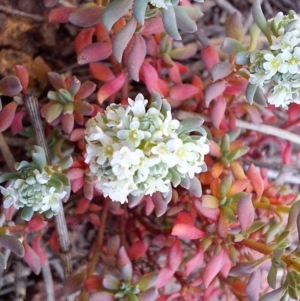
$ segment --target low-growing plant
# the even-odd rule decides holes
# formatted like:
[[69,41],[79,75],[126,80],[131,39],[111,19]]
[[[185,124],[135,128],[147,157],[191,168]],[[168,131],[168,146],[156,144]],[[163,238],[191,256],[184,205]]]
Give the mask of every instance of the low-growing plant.
[[[299,126],[300,48],[300,20],[293,10],[287,15],[280,13],[267,21],[257,1],[253,6],[254,25],[250,28],[250,42],[245,42],[241,15],[233,13],[226,22],[226,36],[222,45],[222,61],[215,46],[199,31],[202,46],[195,42],[185,44],[180,40],[183,34],[197,31],[197,20],[202,17],[200,1],[154,0],[97,0],[76,6],[73,1],[44,0],[45,6],[50,7],[49,23],[69,23],[81,28],[74,41],[78,65],[88,64],[88,79],[81,80],[70,71],[64,73],[48,72],[48,79],[51,84],[44,100],[37,99],[26,68],[20,65],[16,66],[14,75],[9,75],[0,80],[0,91],[7,101],[0,104],[0,147],[10,172],[1,171],[0,188],[3,199],[2,213],[5,218],[0,227],[0,268],[7,268],[6,248],[23,259],[35,274],[52,275],[47,268],[49,254],[60,255],[64,272],[63,287],[67,300],[90,301],[236,300],[265,301],[300,299],[300,255],[298,250],[300,201],[298,191],[283,181],[270,177],[267,148],[270,143],[278,147],[282,166],[292,166],[296,160],[291,148],[300,143],[298,135],[290,131]],[[74,262],[67,226],[76,235],[86,236],[79,231],[91,230],[93,235],[80,259],[86,263]],[[7,134],[26,138],[23,160],[17,164],[6,142]],[[199,48],[208,77],[203,81],[202,75],[185,76],[191,71],[185,61],[198,55]],[[257,49],[260,32],[266,37],[266,49]],[[278,118],[278,112],[287,116],[283,122]]]

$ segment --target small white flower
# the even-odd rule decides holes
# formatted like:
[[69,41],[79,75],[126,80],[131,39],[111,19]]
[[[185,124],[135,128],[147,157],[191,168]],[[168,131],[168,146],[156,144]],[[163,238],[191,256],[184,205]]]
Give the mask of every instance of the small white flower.
[[280,52],[286,52],[284,51],[292,52],[295,46],[300,44],[300,37],[299,30],[293,30],[293,31],[285,33],[283,36],[279,36],[277,40],[270,48],[273,50],[280,50]]
[[50,187],[50,188],[47,195],[43,197],[42,203],[41,212],[45,212],[49,210],[50,210],[55,213],[59,213],[58,212],[60,208],[60,202],[66,195],[66,191],[60,192],[62,193],[57,193],[55,188],[54,187]]
[[144,97],[140,92],[136,97],[134,101],[133,100],[129,98],[128,101],[129,105],[127,109],[127,111],[131,111],[135,117],[143,117],[146,111],[146,108],[145,108],[148,102],[148,100],[144,99]]
[[271,95],[268,96],[268,102],[276,107],[282,106],[283,108],[287,108],[287,106],[292,100],[291,90],[289,84],[281,84],[283,85],[278,85],[274,86],[271,90],[272,91]]
[[267,61],[263,64],[264,69],[267,71],[265,77],[265,79],[269,79],[275,75],[276,73],[282,66],[284,64],[279,55],[278,55],[275,57],[272,53],[268,53],[264,55],[264,59]]

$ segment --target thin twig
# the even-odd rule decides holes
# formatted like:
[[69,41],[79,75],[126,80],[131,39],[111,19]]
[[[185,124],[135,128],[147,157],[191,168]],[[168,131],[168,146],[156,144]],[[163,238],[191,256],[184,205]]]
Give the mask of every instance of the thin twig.
[[[274,136],[294,143],[300,145],[300,136],[298,135],[282,129],[268,125],[262,124],[256,124],[241,120],[236,119],[236,125],[239,129],[240,128],[248,130],[251,130],[265,134]],[[181,120],[191,117],[196,116],[202,117],[205,121],[210,121],[210,119],[199,114],[198,113],[182,111],[177,111],[176,113],[176,117]]]
[[11,151],[10,150],[4,137],[1,131],[0,134],[0,149],[4,159],[5,159],[6,163],[9,168],[11,172],[15,172],[15,167],[14,169],[15,163],[15,161]]
[[47,301],[55,301],[53,280],[48,259],[47,258],[42,269],[43,278],[45,285],[46,294],[47,298]]
[[[66,278],[70,276],[72,272],[71,252],[69,236],[67,226],[63,209],[62,203],[60,201],[60,209],[58,213],[55,217],[56,225],[60,246],[61,255],[61,259],[64,271],[64,277]],[[26,106],[28,110],[33,124],[37,139],[38,144],[44,149],[48,164],[51,165],[51,159],[49,150],[45,136],[41,119],[39,112],[38,101],[34,93],[29,95],[25,95],[24,100]],[[71,300],[70,297],[66,299]]]
[[5,13],[19,16],[31,19],[35,21],[41,22],[45,22],[46,21],[45,18],[39,15],[29,13],[14,9],[8,7],[0,4],[0,11],[5,12]]
[[214,1],[218,6],[226,11],[230,14],[234,13],[235,12],[239,12],[237,8],[236,8],[227,1],[225,0],[214,0]]

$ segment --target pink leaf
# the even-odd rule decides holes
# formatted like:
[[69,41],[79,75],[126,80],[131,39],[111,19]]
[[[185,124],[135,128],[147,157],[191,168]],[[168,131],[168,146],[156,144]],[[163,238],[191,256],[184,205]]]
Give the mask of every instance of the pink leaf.
[[46,7],[51,7],[55,6],[58,2],[60,0],[43,0],[45,8]]
[[196,254],[191,258],[184,264],[184,274],[185,276],[189,276],[195,269],[200,268],[201,265],[204,259],[204,255],[203,250],[202,248],[199,248]]
[[148,248],[148,245],[144,242],[140,240],[135,242],[134,242],[130,247],[128,251],[128,255],[131,260],[135,260],[143,256],[146,252]]
[[179,64],[178,63],[174,63],[172,67],[170,68],[168,68],[168,74],[170,78],[170,79],[173,83],[179,85],[177,84],[182,84],[181,75],[179,68]]
[[220,60],[217,51],[213,45],[206,45],[201,51],[202,60],[207,70],[210,72],[212,68],[215,64],[219,63]]
[[238,203],[237,210],[238,219],[240,223],[242,231],[243,232],[249,228],[252,224],[254,220],[255,214],[255,210],[253,206],[253,205],[250,194],[246,196],[242,197]]
[[92,38],[95,31],[95,28],[93,27],[91,28],[85,29],[80,32],[76,37],[74,41],[74,45],[76,53],[78,54],[87,46],[92,44]]
[[48,21],[50,23],[69,23],[69,15],[77,9],[74,7],[58,7],[60,8],[55,8],[51,10],[49,14]]
[[[255,301],[259,299],[260,285],[261,287],[262,279],[261,271],[260,269],[256,269],[251,275],[248,281],[246,288],[246,293],[249,300],[250,301]],[[274,300],[276,300],[275,298]]]
[[48,223],[48,222],[45,221],[42,215],[37,214],[32,217],[32,218],[28,223],[26,229],[28,228],[29,231],[28,232],[34,231],[38,231],[46,227]]
[[33,272],[37,275],[40,273],[42,267],[41,263],[40,258],[36,252],[28,245],[26,241],[23,241],[23,245],[25,249],[25,253],[23,258],[25,262],[29,265]]
[[248,169],[246,175],[250,181],[257,195],[257,199],[261,197],[264,191],[264,183],[260,173],[257,169],[253,164],[251,164]]
[[222,80],[210,84],[207,88],[206,88],[204,96],[205,104],[208,107],[211,101],[221,95],[224,91],[226,87],[226,82]]
[[168,255],[168,267],[174,271],[178,271],[177,270],[181,263],[183,258],[183,254],[180,241],[177,238],[169,250]]
[[224,264],[225,259],[226,259],[224,250],[222,249],[221,249],[218,254],[211,258],[207,264],[204,269],[202,279],[203,277],[203,282],[206,288],[209,286],[212,281],[216,276],[222,268]]
[[70,180],[79,179],[77,178],[82,178],[84,175],[84,170],[80,168],[72,168],[67,171],[67,175]]
[[86,212],[87,212],[88,209],[90,205],[90,200],[87,200],[89,199],[83,197],[83,198],[80,199],[77,203],[76,208],[74,212],[77,216],[77,214],[82,214]]
[[177,217],[175,221],[175,225],[176,224],[182,223],[192,225],[194,224],[194,218],[191,216],[192,215],[186,212],[180,212]]
[[40,241],[42,237],[43,234],[41,233],[35,237],[32,243],[32,247],[33,249],[39,257],[41,264],[42,267],[45,263],[47,259],[47,256],[44,250],[40,245]]
[[107,58],[111,55],[112,51],[112,48],[111,43],[107,42],[97,42],[83,48],[80,52],[77,57],[78,64],[84,64],[97,61],[103,60]]
[[66,89],[66,84],[62,77],[58,73],[54,72],[49,72],[48,74],[48,78],[53,87],[58,91],[60,89]]
[[126,282],[130,282],[133,274],[132,264],[130,260],[124,247],[123,245],[119,250],[118,255],[118,265],[121,270],[121,273],[123,278]]
[[175,272],[175,271],[167,267],[163,268],[159,271],[157,282],[156,280],[155,286],[156,288],[160,288],[164,287],[167,283],[169,283],[171,279],[172,279]]
[[136,81],[139,81],[139,72],[142,65],[144,61],[146,54],[146,44],[144,38],[140,35],[135,35],[134,40],[134,42],[130,52],[127,58],[127,66],[128,72],[131,78]]
[[99,104],[102,104],[107,98],[116,93],[121,89],[125,82],[126,78],[125,73],[123,72],[121,72],[118,76],[113,79],[114,80],[109,81],[102,85],[98,91],[97,95],[97,99]]
[[16,109],[17,107],[17,103],[13,101],[12,101],[3,108],[0,112],[0,132],[2,132],[4,131],[11,125],[14,118]]
[[221,122],[225,115],[226,107],[226,101],[224,97],[223,96],[219,96],[216,100],[212,109],[211,115],[211,119],[214,126],[218,129],[219,129]]
[[185,100],[191,97],[199,92],[199,88],[193,85],[189,84],[179,84],[170,88],[169,94],[171,99],[170,100],[170,104],[174,107],[179,106],[183,100]]
[[85,182],[84,178],[77,178],[79,179],[72,180],[71,183],[71,190],[75,193],[81,189],[85,184]]
[[143,35],[152,35],[157,33],[161,33],[165,31],[162,20],[162,18],[158,17],[154,18],[152,18],[145,20],[144,29],[142,32]]
[[15,73],[17,77],[18,77],[23,88],[22,92],[25,93],[26,93],[29,82],[29,75],[27,70],[24,66],[20,65],[16,65],[15,68]]
[[17,112],[16,112],[12,122],[11,125],[11,129],[13,133],[13,134],[17,134],[21,132],[23,129],[23,125],[22,120],[23,122],[23,117],[28,114],[28,112],[24,110],[22,110]]
[[217,221],[219,216],[220,212],[219,208],[207,208],[202,205],[200,201],[196,200],[195,202],[194,200],[194,204],[197,210],[204,216],[214,221]]
[[[96,89],[96,87],[97,87],[95,83],[91,81],[85,81],[81,86],[78,92],[76,93],[75,98],[77,100],[82,100],[86,98],[92,94]],[[85,114],[83,113],[83,115],[87,115]]]
[[124,51],[132,37],[135,31],[137,23],[135,19],[136,18],[131,18],[129,22],[117,33],[113,41],[112,45],[113,53],[116,59],[119,63],[121,63],[123,54]]
[[201,238],[205,236],[205,233],[196,227],[192,225],[181,223],[179,223],[174,225],[171,235],[178,236],[181,238],[188,239],[197,239]]
[[61,123],[63,131],[67,134],[70,134],[72,132],[74,125],[74,115],[72,114],[63,114],[61,119]]
[[114,256],[116,254],[120,247],[121,240],[119,235],[115,235],[110,238],[106,244],[106,254],[110,256]]
[[165,202],[160,192],[157,192],[152,195],[152,201],[154,205],[155,209],[156,216],[159,217],[163,215],[166,212],[167,208],[167,202]]
[[70,141],[74,141],[72,142],[78,141],[84,138],[84,129],[82,128],[77,128],[79,129],[75,129],[70,133],[69,137]]
[[7,76],[6,76],[0,80],[0,89],[3,95],[12,96],[14,96],[22,91],[23,88],[19,79],[17,76],[9,75]]
[[100,22],[100,18],[103,11],[103,8],[99,6],[93,5],[88,5],[80,8],[70,14],[69,19],[70,22],[75,25],[83,27],[91,27]]
[[115,76],[111,70],[110,68],[103,64],[99,63],[90,63],[89,68],[91,74],[95,79],[106,82],[111,80],[115,78]]
[[157,92],[162,96],[166,96],[168,94],[169,90],[168,85],[163,81],[159,79],[157,72],[154,67],[147,62],[144,62],[142,65],[141,70],[143,77],[142,81],[146,84],[147,90],[150,92],[156,91]]
[[89,301],[115,301],[114,294],[113,294],[106,292],[97,292],[99,293],[95,293],[90,296]]

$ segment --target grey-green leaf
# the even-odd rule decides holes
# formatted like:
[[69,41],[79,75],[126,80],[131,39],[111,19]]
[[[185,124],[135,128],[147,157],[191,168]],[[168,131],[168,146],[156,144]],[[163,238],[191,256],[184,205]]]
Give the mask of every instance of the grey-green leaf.
[[176,19],[177,24],[178,28],[184,31],[185,32],[192,33],[196,31],[197,30],[197,26],[195,22],[192,20],[181,6],[176,6],[174,8]]
[[24,257],[24,248],[22,244],[19,239],[14,236],[5,234],[0,236],[0,245],[10,250],[17,255],[22,257],[23,255]]
[[141,23],[139,24],[144,25],[145,15],[146,9],[148,4],[148,0],[135,0],[134,3],[133,10],[133,14],[138,23]]
[[169,6],[168,9],[162,9],[162,16],[163,24],[165,28],[167,33],[173,38],[177,40],[181,40],[181,37],[178,31],[178,28],[176,20],[175,11],[173,6]]
[[240,52],[245,51],[246,51],[246,48],[237,40],[232,38],[226,37],[220,49],[225,53],[235,55]]
[[102,15],[102,21],[105,27],[109,30],[111,30],[112,26],[128,11],[131,6],[133,2],[133,0],[115,0],[109,3],[109,4],[104,11]]

